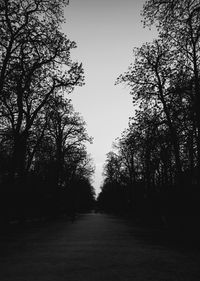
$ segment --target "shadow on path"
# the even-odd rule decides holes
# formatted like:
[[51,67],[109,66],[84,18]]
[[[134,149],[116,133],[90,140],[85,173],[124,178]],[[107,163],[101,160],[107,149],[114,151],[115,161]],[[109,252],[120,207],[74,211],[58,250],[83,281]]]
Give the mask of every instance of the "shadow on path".
[[1,251],[0,256],[0,280],[5,281],[84,281],[90,280],[95,281],[130,281],[144,281],[148,280],[159,281],[200,281],[200,255],[198,251],[179,251],[161,243],[154,243],[151,237],[154,233],[149,233],[144,229],[136,227],[125,220],[109,215],[91,214],[82,215],[72,223],[64,220],[40,225],[25,227],[22,232],[18,231],[6,237],[1,235],[0,240]]

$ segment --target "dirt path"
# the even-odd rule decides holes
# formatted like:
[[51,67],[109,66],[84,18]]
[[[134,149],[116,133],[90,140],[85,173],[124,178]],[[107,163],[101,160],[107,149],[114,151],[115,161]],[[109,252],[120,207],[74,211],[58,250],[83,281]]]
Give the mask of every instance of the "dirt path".
[[73,223],[61,221],[56,223],[52,223],[45,226],[33,228],[34,227],[26,228],[24,234],[11,235],[6,238],[1,237],[0,245],[2,249],[0,253],[0,281],[7,281],[89,281],[145,281],[149,280],[156,281],[200,281],[200,253],[197,251],[181,251],[166,246],[153,243],[148,238],[148,233],[142,233],[143,230],[134,227],[125,221],[111,216],[100,214],[88,214],[82,216]]

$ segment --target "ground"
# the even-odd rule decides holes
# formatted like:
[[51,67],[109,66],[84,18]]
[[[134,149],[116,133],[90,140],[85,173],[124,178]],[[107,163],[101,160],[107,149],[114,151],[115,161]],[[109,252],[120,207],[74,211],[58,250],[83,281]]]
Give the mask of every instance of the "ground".
[[134,226],[130,221],[110,215],[93,213],[81,215],[73,222],[63,219],[56,222],[49,222],[24,226],[23,229],[19,228],[8,235],[5,234],[0,236],[0,281],[89,281],[87,280],[95,281],[145,281],[149,280],[158,281],[200,281],[200,253],[198,249],[192,248],[185,248],[174,243],[163,241],[162,237],[163,233],[159,230],[150,231],[144,228]]

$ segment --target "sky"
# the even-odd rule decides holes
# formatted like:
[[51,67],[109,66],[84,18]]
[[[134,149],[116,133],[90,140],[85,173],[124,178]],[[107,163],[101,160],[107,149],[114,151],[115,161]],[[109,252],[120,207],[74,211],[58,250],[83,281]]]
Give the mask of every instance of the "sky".
[[103,179],[102,174],[107,152],[112,151],[112,144],[128,126],[129,117],[134,116],[134,109],[132,103],[132,99],[129,93],[129,89],[124,85],[114,85],[118,76],[126,71],[130,63],[133,62],[133,48],[141,46],[143,43],[152,41],[152,37],[155,37],[155,31],[143,28],[142,19],[140,12],[146,0],[71,0],[65,11],[66,22],[62,28],[69,38],[77,43],[77,48],[73,50],[71,55],[73,60],[82,62],[85,75],[85,85],[81,87],[77,87],[70,96],[75,110],[78,111],[86,122],[88,134],[94,138],[93,144],[87,146],[88,153],[90,153],[96,167],[93,184],[97,193],[99,192]]

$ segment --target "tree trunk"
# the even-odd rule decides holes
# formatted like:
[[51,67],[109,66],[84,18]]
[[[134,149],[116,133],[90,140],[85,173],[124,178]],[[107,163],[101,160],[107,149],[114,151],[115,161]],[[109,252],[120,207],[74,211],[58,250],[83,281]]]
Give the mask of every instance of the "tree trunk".
[[197,174],[196,172],[197,178],[197,185],[200,186],[200,94],[199,77],[198,72],[197,61],[195,53],[194,56],[194,67],[195,85],[195,109],[196,117],[197,135]]
[[158,79],[159,89],[160,99],[163,105],[164,112],[166,116],[167,122],[169,129],[173,146],[175,159],[176,167],[176,175],[178,188],[181,188],[182,183],[182,167],[180,157],[180,151],[178,137],[172,122],[168,108],[165,100],[162,86],[159,75],[160,74],[156,73]]
[[12,173],[11,175],[15,183],[16,183],[16,179],[18,179],[18,181],[22,186],[25,179],[26,163],[26,159],[27,141],[27,137],[28,137],[27,133],[23,133],[16,135],[14,139],[13,159],[12,164]]

